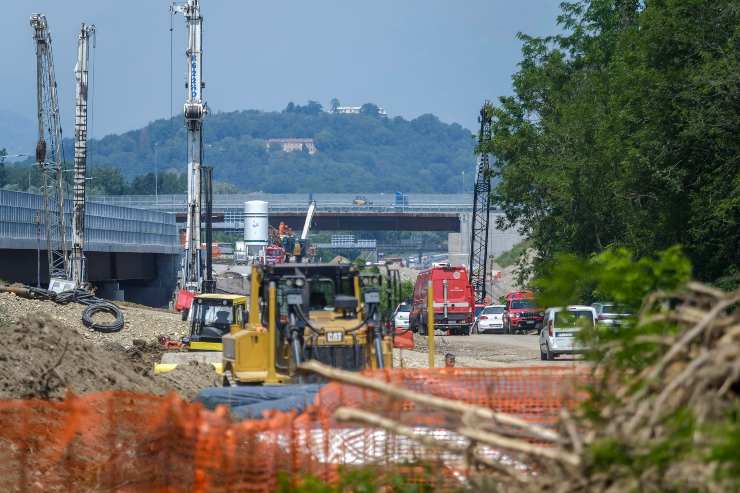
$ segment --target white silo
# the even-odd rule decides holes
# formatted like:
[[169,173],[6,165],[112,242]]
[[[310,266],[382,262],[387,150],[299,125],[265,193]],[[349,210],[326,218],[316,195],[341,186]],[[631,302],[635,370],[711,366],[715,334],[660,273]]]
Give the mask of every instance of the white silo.
[[268,245],[268,202],[264,201],[255,200],[245,202],[244,209],[244,238],[249,254],[254,256],[258,255],[263,248]]

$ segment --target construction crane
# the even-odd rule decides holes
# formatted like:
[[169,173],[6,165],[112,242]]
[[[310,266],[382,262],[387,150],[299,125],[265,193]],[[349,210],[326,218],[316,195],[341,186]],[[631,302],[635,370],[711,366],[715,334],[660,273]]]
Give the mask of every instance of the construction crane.
[[75,112],[74,176],[72,229],[72,253],[70,259],[70,278],[74,283],[76,288],[84,287],[86,283],[86,263],[84,253],[84,242],[86,187],[88,90],[88,78],[89,46],[90,38],[95,34],[95,26],[82,23],[78,40],[78,57],[75,69],[76,89]]
[[491,128],[493,109],[490,101],[486,100],[481,109],[479,118],[480,128],[476,153],[479,153],[476,179],[474,184],[473,199],[473,211],[471,223],[470,255],[469,262],[470,279],[477,304],[486,303],[487,291],[487,267],[491,185],[489,157],[483,146],[491,140]]
[[[205,84],[202,80],[202,27],[203,19],[200,13],[199,0],[188,0],[183,3],[174,3],[169,7],[172,15],[180,13],[185,17],[188,34],[188,47],[186,51],[187,75],[185,86],[187,90],[184,113],[187,130],[188,187],[187,202],[187,217],[184,254],[179,281],[178,309],[184,309],[183,299],[192,299],[193,294],[203,292],[204,271],[201,241],[201,164],[203,155],[202,146],[202,121],[207,112],[207,106],[203,99],[203,91]],[[189,309],[190,303],[185,303]]]
[[69,280],[68,257],[64,211],[64,189],[61,144],[61,131],[51,38],[46,18],[43,14],[36,13],[31,15],[30,24],[34,31],[34,40],[36,44],[37,78],[37,117],[39,138],[36,149],[36,160],[42,175],[43,208],[50,288],[54,290],[59,281]]

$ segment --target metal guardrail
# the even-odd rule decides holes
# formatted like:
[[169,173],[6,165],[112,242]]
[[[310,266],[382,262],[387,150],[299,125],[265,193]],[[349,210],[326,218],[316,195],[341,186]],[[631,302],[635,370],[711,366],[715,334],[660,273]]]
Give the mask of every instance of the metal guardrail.
[[[472,212],[472,194],[407,194],[408,204],[402,205],[396,204],[394,194],[367,194],[360,196],[356,194],[277,194],[252,193],[248,194],[214,194],[213,210],[220,212],[227,212],[240,216],[243,212],[244,202],[251,200],[263,200],[269,202],[269,211],[273,213],[304,213],[308,207],[309,199],[317,200],[317,213],[468,213]],[[101,203],[169,212],[173,212],[185,210],[186,196],[178,194],[153,196],[147,195],[123,196],[98,196],[93,199]],[[352,202],[359,197],[366,201],[366,205],[357,205]]]

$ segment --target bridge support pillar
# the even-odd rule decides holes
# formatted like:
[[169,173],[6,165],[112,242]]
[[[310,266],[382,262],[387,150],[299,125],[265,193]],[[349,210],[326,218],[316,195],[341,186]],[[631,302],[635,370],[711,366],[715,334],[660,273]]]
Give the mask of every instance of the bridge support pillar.
[[98,288],[97,295],[102,298],[115,301],[121,301],[125,299],[125,291],[120,289],[119,281],[111,281],[107,282],[102,282],[98,283]]

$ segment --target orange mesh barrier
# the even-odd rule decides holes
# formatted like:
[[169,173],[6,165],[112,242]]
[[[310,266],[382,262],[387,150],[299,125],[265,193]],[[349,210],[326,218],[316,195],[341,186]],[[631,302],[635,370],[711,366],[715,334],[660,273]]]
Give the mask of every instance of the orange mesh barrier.
[[[442,490],[460,485],[458,478],[464,463],[440,450],[426,450],[405,437],[361,425],[336,422],[331,415],[341,405],[371,411],[437,435],[445,435],[441,425],[450,425],[455,418],[408,402],[391,400],[374,392],[335,383],[323,387],[314,403],[303,414],[272,412],[263,420],[233,421],[225,408],[207,412],[201,405],[184,402],[174,395],[162,397],[120,392],[106,392],[79,397],[71,395],[61,402],[33,400],[0,401],[0,490],[25,492],[86,491],[146,492],[268,492],[276,489],[278,472],[297,479],[307,473],[329,481],[336,480],[340,466],[373,466],[384,472],[394,471],[430,483]],[[485,406],[544,424],[552,424],[561,406],[572,406],[579,400],[574,384],[585,382],[586,374],[568,367],[549,367],[532,368],[407,370],[382,370],[366,374],[410,389]]]

